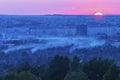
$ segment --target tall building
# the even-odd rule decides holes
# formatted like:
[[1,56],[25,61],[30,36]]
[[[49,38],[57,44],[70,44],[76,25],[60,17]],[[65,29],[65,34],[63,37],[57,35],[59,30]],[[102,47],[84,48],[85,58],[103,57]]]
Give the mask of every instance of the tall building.
[[77,26],[76,31],[76,35],[81,36],[87,36],[87,25],[82,24],[79,26]]

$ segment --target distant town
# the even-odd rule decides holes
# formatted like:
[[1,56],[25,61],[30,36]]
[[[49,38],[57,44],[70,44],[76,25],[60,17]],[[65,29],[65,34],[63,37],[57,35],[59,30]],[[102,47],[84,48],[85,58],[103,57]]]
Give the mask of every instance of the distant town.
[[[99,37],[113,37],[120,38],[120,24],[115,21],[114,20],[116,20],[116,18],[119,20],[119,16],[118,18],[116,17],[112,17],[113,21],[110,19],[111,20],[107,21],[109,17],[109,16],[102,21],[102,23],[100,19],[96,20],[93,16],[84,16],[86,17],[80,16],[59,16],[55,15],[57,16],[38,16],[36,19],[36,16],[5,16],[1,16],[0,21],[1,21],[0,26],[0,35],[1,39],[18,39],[22,37],[22,38],[31,37],[65,37],[78,37],[84,36],[82,37],[86,36]],[[88,19],[85,23],[84,19]],[[65,17],[64,19],[61,17]],[[112,21],[111,23],[109,22]],[[92,21],[91,19],[92,17]],[[7,20],[4,20],[5,19]]]

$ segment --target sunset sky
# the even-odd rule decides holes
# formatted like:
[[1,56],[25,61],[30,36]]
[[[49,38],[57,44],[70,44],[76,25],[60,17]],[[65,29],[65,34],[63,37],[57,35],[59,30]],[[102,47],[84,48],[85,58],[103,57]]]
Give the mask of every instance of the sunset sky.
[[96,12],[101,12],[105,14],[120,14],[120,0],[0,0],[0,14],[9,14],[28,15],[26,14],[31,15],[48,14],[94,14]]

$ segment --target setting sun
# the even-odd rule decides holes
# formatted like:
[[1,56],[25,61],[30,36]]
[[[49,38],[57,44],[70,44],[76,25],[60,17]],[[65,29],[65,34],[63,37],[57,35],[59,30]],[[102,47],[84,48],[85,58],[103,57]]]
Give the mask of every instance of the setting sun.
[[104,14],[101,12],[97,12],[93,15],[97,15],[100,16]]

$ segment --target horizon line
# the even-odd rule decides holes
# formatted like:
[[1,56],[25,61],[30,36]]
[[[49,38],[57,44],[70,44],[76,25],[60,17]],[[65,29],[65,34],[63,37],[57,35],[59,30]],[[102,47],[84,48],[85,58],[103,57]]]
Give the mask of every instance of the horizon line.
[[[63,15],[68,16],[74,16],[85,15],[88,16],[86,15],[91,15],[92,16],[93,15],[94,17],[94,14],[0,14],[0,16],[65,16]],[[109,15],[120,15],[120,14],[105,14],[102,16]]]

